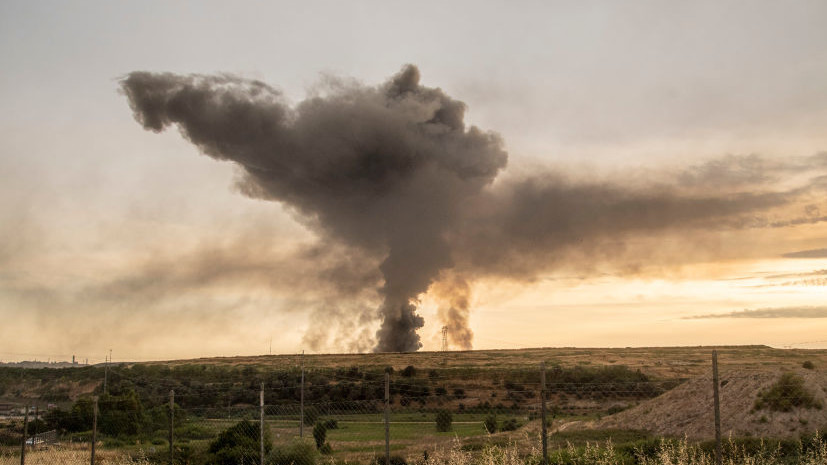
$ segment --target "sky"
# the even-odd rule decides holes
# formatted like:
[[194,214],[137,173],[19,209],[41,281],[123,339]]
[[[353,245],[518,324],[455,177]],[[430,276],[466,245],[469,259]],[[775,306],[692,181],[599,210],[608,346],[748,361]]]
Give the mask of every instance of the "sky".
[[451,349],[753,344],[800,348],[827,348],[827,27],[827,5],[820,1],[449,2],[34,2],[10,0],[0,3],[0,322],[0,361],[88,359],[100,363],[112,348],[114,361],[285,353],[368,352],[372,350],[439,350],[446,325]]

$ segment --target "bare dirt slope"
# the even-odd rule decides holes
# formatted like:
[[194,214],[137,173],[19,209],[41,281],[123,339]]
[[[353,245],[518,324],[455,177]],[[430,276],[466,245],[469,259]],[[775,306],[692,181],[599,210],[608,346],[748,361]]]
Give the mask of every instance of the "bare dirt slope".
[[[794,408],[788,412],[772,411],[768,409],[755,410],[755,404],[760,392],[768,390],[780,377],[784,370],[774,367],[764,370],[739,370],[720,377],[721,427],[723,436],[795,437],[827,428],[827,372],[801,369],[790,370],[804,379],[805,387],[823,407],[819,408]],[[714,438],[713,384],[711,374],[692,379],[656,398],[644,402],[635,407],[597,421],[569,423],[561,426],[560,430],[595,429],[608,429],[613,428],[647,430],[654,434],[681,437],[686,436],[692,439],[707,439]]]

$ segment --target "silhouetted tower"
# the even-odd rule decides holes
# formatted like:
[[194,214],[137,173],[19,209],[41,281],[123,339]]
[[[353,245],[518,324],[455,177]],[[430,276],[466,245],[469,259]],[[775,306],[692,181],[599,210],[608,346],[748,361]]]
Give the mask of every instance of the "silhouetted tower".
[[447,341],[448,327],[443,325],[442,330],[442,351],[447,351],[448,349]]

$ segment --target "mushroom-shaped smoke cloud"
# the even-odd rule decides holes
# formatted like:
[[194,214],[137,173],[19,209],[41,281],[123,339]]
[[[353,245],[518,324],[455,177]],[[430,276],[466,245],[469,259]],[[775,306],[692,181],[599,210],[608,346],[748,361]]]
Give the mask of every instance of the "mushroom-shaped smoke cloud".
[[321,234],[346,244],[385,254],[380,267],[384,280],[376,351],[414,351],[422,346],[417,330],[425,323],[414,307],[418,295],[426,291],[442,269],[453,266],[447,235],[455,228],[464,203],[492,181],[508,160],[497,135],[464,125],[465,105],[445,95],[441,90],[421,86],[418,68],[409,65],[385,84],[376,88],[353,85],[338,85],[328,96],[309,98],[291,109],[278,91],[262,83],[228,76],[186,76],[133,72],[121,82],[137,120],[148,130],[159,132],[176,123],[185,137],[212,158],[235,161],[243,170],[242,189],[247,195],[286,203],[312,222]]

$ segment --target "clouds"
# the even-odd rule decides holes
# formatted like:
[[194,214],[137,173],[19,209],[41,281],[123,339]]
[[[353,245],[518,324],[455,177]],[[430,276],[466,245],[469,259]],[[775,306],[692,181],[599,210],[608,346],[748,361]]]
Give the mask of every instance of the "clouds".
[[802,307],[788,307],[748,309],[721,314],[714,314],[686,317],[686,319],[703,319],[726,318],[771,319],[778,318],[798,318],[802,319],[819,318],[827,318],[827,307],[808,306]]
[[813,259],[822,258],[827,258],[827,247],[822,249],[815,249],[793,252],[785,253],[783,256],[786,258]]

